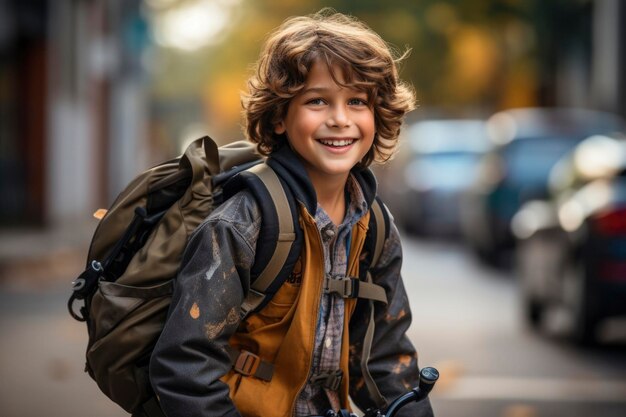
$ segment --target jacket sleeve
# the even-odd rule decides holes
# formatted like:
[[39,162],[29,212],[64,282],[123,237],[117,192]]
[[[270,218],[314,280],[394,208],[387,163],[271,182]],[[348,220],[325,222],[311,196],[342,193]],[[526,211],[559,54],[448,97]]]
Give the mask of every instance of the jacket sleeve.
[[[375,329],[368,367],[370,373],[378,389],[388,403],[417,385],[419,380],[419,371],[416,350],[406,334],[411,322],[411,313],[408,299],[400,273],[402,261],[402,251],[398,232],[395,226],[391,223],[390,235],[386,241],[378,264],[370,269],[373,282],[385,288],[388,304],[375,302]],[[362,375],[361,362],[363,343],[370,315],[369,304],[366,300],[360,300],[350,322],[350,395],[356,405],[364,411],[375,405],[371,399]],[[428,399],[407,405],[398,412],[397,417],[433,417],[433,411]]]
[[225,350],[228,340],[239,324],[239,311],[243,298],[249,287],[249,271],[254,259],[254,253],[260,221],[257,207],[251,196],[245,199],[246,193],[240,193],[229,200],[212,213],[193,233],[186,248],[176,281],[167,321],[151,357],[149,373],[151,383],[166,416],[173,417],[240,416],[230,398],[228,386],[219,380],[231,368],[229,358]]

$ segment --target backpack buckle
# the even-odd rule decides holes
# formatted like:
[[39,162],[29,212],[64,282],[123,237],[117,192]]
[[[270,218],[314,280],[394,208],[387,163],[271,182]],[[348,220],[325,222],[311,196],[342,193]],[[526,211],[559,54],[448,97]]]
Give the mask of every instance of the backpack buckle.
[[319,385],[323,387],[332,391],[338,391],[340,387],[343,378],[343,374],[342,370],[334,370],[336,371],[321,372],[323,373],[316,374],[311,377],[310,382],[315,385]]
[[257,355],[251,352],[227,346],[226,349],[231,361],[233,371],[234,371],[244,376],[251,376],[265,381],[269,381],[273,378],[274,365],[262,359]]
[[75,295],[75,298],[79,299],[83,299],[94,293],[100,276],[102,274],[104,269],[100,262],[93,260],[89,265],[89,266],[76,280],[72,281],[72,290]]
[[80,310],[80,313],[75,312],[74,307],[75,300],[88,300],[93,294],[96,291],[99,279],[104,269],[100,262],[93,260],[88,267],[76,280],[72,281],[72,293],[68,301],[68,310],[70,314],[75,320],[83,322],[87,320],[88,310],[86,303]]
[[358,278],[351,277],[347,277],[339,279],[334,279],[326,276],[324,285],[324,289],[326,293],[335,293],[344,298],[357,298],[359,293],[359,284],[360,282]]
[[256,355],[251,352],[244,350],[242,350],[237,358],[233,367],[235,371],[245,376],[253,375],[260,360],[259,356]]

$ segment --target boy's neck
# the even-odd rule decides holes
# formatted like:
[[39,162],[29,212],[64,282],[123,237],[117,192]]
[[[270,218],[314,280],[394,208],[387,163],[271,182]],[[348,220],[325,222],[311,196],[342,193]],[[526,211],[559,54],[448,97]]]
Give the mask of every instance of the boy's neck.
[[317,195],[317,202],[329,216],[332,221],[335,225],[340,225],[343,221],[345,215],[346,209],[345,188],[348,176],[347,175],[331,179],[327,178],[322,179],[310,178]]

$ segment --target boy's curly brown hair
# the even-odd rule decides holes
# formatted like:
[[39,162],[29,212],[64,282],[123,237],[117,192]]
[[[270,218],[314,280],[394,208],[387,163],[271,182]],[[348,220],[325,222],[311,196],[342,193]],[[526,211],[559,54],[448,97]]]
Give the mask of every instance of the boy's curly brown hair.
[[[408,50],[400,56],[376,33],[366,25],[352,17],[328,9],[324,9],[313,15],[289,18],[266,39],[253,75],[248,80],[248,93],[242,96],[246,133],[249,140],[256,144],[260,153],[268,155],[286,143],[285,134],[277,135],[274,131],[275,125],[285,117],[290,100],[299,93],[304,86],[309,71],[316,60],[326,63],[337,84],[366,91],[375,116],[376,133],[373,146],[360,163],[361,167],[369,166],[373,161],[384,162],[391,157],[395,148],[404,115],[415,107],[415,96],[412,88],[399,79],[397,66],[408,54]],[[342,71],[344,83],[339,82],[331,70],[334,66]]]

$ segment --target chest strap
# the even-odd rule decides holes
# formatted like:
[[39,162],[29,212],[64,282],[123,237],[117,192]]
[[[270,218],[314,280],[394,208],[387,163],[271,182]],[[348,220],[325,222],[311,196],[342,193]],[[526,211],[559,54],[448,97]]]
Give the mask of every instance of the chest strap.
[[234,371],[245,376],[251,376],[266,381],[270,381],[272,378],[274,369],[274,365],[268,362],[263,360],[257,355],[246,350],[240,350],[228,345],[226,349],[231,361],[232,366]]
[[370,282],[362,281],[355,277],[331,278],[327,276],[324,280],[324,293],[334,293],[344,298],[360,298],[383,302],[384,304],[388,304],[386,293],[383,287],[379,285]]
[[317,385],[332,391],[338,391],[341,385],[343,377],[343,372],[340,370],[334,370],[336,371],[321,372],[323,373],[313,374],[309,381],[314,385]]

